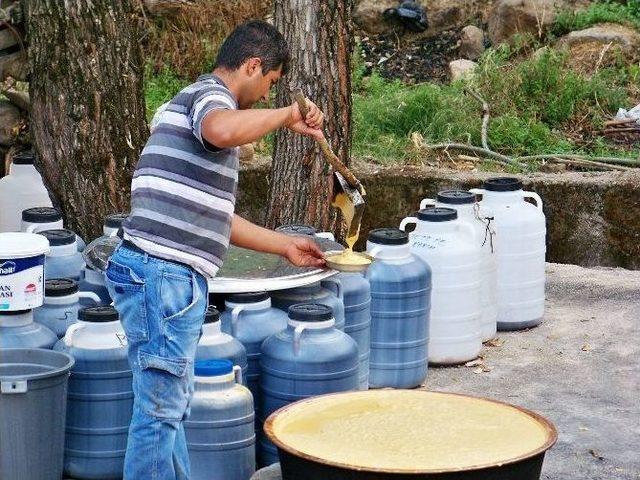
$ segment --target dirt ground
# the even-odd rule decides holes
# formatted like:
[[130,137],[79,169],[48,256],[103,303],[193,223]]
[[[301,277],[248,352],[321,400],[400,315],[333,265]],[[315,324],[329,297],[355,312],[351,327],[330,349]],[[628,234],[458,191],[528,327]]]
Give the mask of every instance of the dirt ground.
[[571,265],[547,264],[547,308],[543,325],[528,331],[505,333],[499,332],[500,347],[485,347],[483,352],[484,362],[492,371],[479,373],[468,367],[429,369],[427,389],[452,391],[480,395],[520,405],[538,412],[553,421],[559,432],[559,441],[546,456],[542,478],[546,480],[640,480],[640,271],[606,268],[584,268]]

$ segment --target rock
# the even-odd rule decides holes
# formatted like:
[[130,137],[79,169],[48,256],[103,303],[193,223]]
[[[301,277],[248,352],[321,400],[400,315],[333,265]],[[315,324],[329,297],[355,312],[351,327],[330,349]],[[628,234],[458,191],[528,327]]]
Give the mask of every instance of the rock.
[[14,140],[13,129],[21,123],[24,118],[20,109],[15,106],[10,102],[6,100],[0,100],[0,145],[5,146],[9,146],[13,144]]
[[464,59],[459,59],[449,63],[450,75],[452,82],[465,78],[473,74],[475,70],[478,66],[478,64],[472,61]]
[[488,24],[488,36],[494,46],[507,41],[516,33],[528,33],[541,37],[555,20],[558,10],[563,3],[559,0],[498,0],[489,13]]
[[241,145],[239,148],[239,161],[246,163],[252,161],[255,153],[255,148],[253,144],[249,143],[250,144]]
[[7,77],[11,77],[17,80],[26,81],[29,71],[29,67],[26,52],[19,52],[0,56],[0,81],[4,81]]
[[485,49],[484,42],[484,31],[475,26],[471,25],[464,28],[461,35],[459,53],[463,58],[471,60],[476,60],[481,56]]
[[465,59],[459,59],[453,61],[449,63],[449,67],[450,77],[452,82],[472,75],[475,70],[478,66],[478,63]]
[[282,480],[282,475],[280,466],[279,462],[270,466],[264,468],[258,471],[252,476],[250,480]]
[[638,58],[640,49],[640,33],[633,29],[622,25],[605,23],[596,25],[588,29],[572,32],[560,39],[556,45],[557,48],[569,50],[568,62],[575,69],[586,71],[590,71],[600,66],[613,63],[622,57],[625,60],[631,62]]
[[432,29],[438,31],[451,28],[456,26],[463,20],[463,10],[457,6],[452,6],[438,10],[431,10],[428,14]]
[[382,12],[388,8],[395,7],[399,4],[396,0],[362,0],[357,6],[354,12],[353,17],[354,22],[364,31],[370,34],[379,34],[386,31],[390,28],[383,19]]
[[8,28],[0,28],[0,50],[4,50],[4,49],[12,47],[20,43],[20,37],[15,31]]
[[12,104],[27,112],[30,111],[30,97],[28,91],[21,91],[13,89],[8,89],[2,91],[2,92]]

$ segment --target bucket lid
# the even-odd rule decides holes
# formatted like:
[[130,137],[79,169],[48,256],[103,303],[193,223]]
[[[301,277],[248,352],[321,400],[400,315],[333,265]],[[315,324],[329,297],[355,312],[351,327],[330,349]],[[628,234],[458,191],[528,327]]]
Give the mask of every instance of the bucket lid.
[[288,234],[296,234],[303,235],[314,236],[317,232],[316,228],[310,225],[304,224],[287,224],[276,228],[276,232],[277,231]]
[[22,211],[22,220],[26,222],[35,223],[51,223],[56,222],[62,220],[62,213],[58,209],[51,207],[34,207]]
[[368,238],[370,242],[383,245],[401,245],[408,244],[409,238],[407,233],[401,230],[394,228],[381,228],[370,231]]
[[23,258],[33,256],[46,254],[50,251],[48,239],[39,234],[20,232],[6,232],[0,234],[0,257],[5,259],[14,258]]
[[323,304],[311,303],[302,303],[290,306],[288,310],[288,315],[291,320],[294,320],[306,322],[320,322],[330,320],[334,318],[333,309],[329,306]]
[[443,208],[435,207],[421,210],[418,212],[418,216],[419,220],[423,221],[432,222],[441,222],[452,221],[457,219],[457,211],[453,209],[449,208]]
[[206,311],[205,315],[204,324],[208,324],[218,322],[220,319],[220,312],[213,306],[209,306]]
[[97,323],[117,321],[119,317],[117,310],[112,306],[94,306],[92,307],[86,307],[79,310],[78,315],[78,319],[82,321]]
[[32,150],[24,150],[17,153],[13,156],[12,163],[15,165],[34,165],[35,156]]
[[497,178],[492,178],[485,181],[483,185],[485,190],[490,191],[498,192],[502,192],[517,191],[523,189],[523,184],[519,179],[511,177],[499,177]]
[[243,304],[256,303],[264,301],[269,299],[269,296],[267,292],[252,292],[250,293],[246,293],[232,294],[227,297],[226,302],[231,303],[238,303]]
[[50,279],[45,281],[45,297],[60,297],[74,294],[79,291],[79,284],[74,280],[66,278],[60,278],[56,279]]
[[209,377],[225,375],[229,374],[233,372],[233,364],[230,360],[222,359],[209,359],[207,360],[200,360],[196,361],[194,370],[195,376],[202,376]]
[[128,217],[128,213],[118,213],[116,214],[112,214],[107,216],[104,221],[104,227],[110,228],[117,229],[121,227],[124,220]]
[[447,190],[438,192],[437,197],[437,201],[440,203],[456,205],[471,204],[476,203],[476,195],[470,192],[462,190]]
[[74,244],[77,240],[76,235],[73,231],[66,229],[55,229],[51,230],[45,230],[38,233],[47,238],[51,246],[61,246]]

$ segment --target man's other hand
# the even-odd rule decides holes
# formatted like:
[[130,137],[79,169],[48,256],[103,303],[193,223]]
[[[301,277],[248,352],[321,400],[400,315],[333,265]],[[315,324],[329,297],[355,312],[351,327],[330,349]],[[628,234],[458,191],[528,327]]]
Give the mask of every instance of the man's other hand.
[[289,242],[284,252],[284,257],[288,259],[293,265],[300,267],[325,267],[325,262],[323,252],[311,238],[295,237],[291,237]]

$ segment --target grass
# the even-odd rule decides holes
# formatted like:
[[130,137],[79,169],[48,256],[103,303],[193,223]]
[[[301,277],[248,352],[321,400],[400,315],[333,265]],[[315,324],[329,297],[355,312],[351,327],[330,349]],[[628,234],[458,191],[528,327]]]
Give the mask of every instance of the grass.
[[[568,69],[566,55],[549,48],[536,55],[531,54],[543,45],[532,37],[517,38],[511,45],[488,50],[480,60],[478,72],[470,84],[491,106],[491,115],[488,140],[492,150],[511,156],[550,153],[575,153],[599,156],[634,156],[634,152],[617,147],[593,133],[621,107],[628,108],[640,103],[640,65],[621,62],[601,68],[588,76]],[[405,163],[420,160],[425,154],[414,147],[411,135],[418,132],[427,144],[449,141],[481,145],[481,108],[478,102],[466,93],[462,82],[445,85],[427,83],[412,85],[386,80],[376,73],[366,77],[361,57],[356,51],[353,74],[353,156],[381,163]],[[604,2],[594,3],[586,11],[561,14],[553,28],[553,34],[558,35],[605,21],[616,21],[640,27],[640,0],[630,0],[625,3]],[[179,75],[166,68],[161,69],[149,64],[145,89],[147,115],[150,120],[158,106],[172,98],[191,79],[185,74]],[[269,153],[272,142],[268,140],[260,153]]]
[[[488,141],[493,149],[507,155],[523,155],[543,153],[580,153],[596,155],[631,155],[626,152],[593,137],[592,130],[598,128],[622,106],[628,107],[636,104],[639,99],[630,94],[638,80],[638,67],[624,65],[602,69],[589,78],[566,68],[566,56],[550,49],[536,57],[515,61],[513,51],[507,47],[488,51],[480,63],[479,71],[471,85],[490,104],[491,112]],[[460,82],[449,85],[424,84],[407,86],[398,81],[389,82],[374,74],[368,79],[355,77],[357,89],[354,95],[354,155],[385,163],[410,161],[416,158],[416,150],[411,148],[410,134],[418,132],[428,144],[451,141],[480,145],[481,108],[478,102],[464,92],[464,84]]]
[[566,10],[560,13],[554,23],[551,33],[555,36],[561,36],[575,30],[581,30],[598,23],[616,23],[628,25],[640,30],[640,0],[630,0],[619,2],[605,0],[590,4],[587,9],[575,12],[570,10]]

